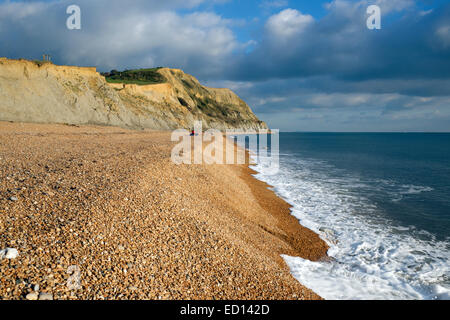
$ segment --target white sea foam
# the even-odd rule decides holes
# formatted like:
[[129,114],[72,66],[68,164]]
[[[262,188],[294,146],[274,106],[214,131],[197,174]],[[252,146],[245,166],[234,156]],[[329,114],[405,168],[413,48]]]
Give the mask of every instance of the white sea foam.
[[[335,174],[332,179],[326,172],[335,169],[330,166],[324,170],[327,164],[308,159],[301,160],[294,157],[283,157],[279,173],[275,175],[269,174],[263,160],[253,167],[258,173],[256,177],[272,185],[277,193],[293,205],[293,215],[298,218],[301,224],[316,232],[330,245],[329,256],[335,259],[331,262],[313,262],[296,257],[283,256],[295,277],[302,283],[326,299],[450,299],[450,241],[436,241],[432,235],[409,226],[399,226],[381,215],[376,205],[359,192],[352,191],[354,186],[364,187],[364,183],[356,177]],[[433,191],[431,188],[406,185],[399,191],[408,194]]]
[[406,185],[402,185],[402,187],[406,190],[402,191],[401,190],[401,194],[419,194],[423,192],[430,192],[434,190],[433,188],[424,186]]

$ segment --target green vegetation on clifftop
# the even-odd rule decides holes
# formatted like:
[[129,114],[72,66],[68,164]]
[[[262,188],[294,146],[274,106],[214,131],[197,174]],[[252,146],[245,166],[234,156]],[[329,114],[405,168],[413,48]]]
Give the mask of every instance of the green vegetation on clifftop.
[[115,70],[105,73],[101,73],[105,77],[107,82],[112,83],[121,83],[130,84],[145,85],[163,83],[167,81],[158,71],[160,67],[156,68],[142,69],[119,71]]

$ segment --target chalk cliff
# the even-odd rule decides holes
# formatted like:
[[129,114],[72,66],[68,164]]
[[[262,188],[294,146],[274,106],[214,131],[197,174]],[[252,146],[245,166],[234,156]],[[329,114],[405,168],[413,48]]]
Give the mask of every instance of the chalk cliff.
[[255,116],[248,105],[229,89],[216,89],[204,87],[193,77],[180,70],[164,68],[157,70],[164,78],[164,83],[145,85],[110,83],[93,68],[55,65],[50,63],[38,63],[26,60],[12,60],[0,57],[0,120],[24,122],[109,125],[129,128],[172,129],[193,127],[194,121],[201,120],[205,128],[225,129],[229,128],[252,129],[267,128],[266,124]]

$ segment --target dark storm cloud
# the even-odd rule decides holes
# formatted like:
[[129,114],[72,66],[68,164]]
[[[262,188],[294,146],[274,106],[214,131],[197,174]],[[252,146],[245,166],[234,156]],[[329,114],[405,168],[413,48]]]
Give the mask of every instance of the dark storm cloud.
[[[276,78],[293,78],[326,75],[335,77],[337,80],[348,81],[380,79],[448,79],[450,75],[450,4],[429,13],[414,11],[406,13],[402,18],[383,26],[382,30],[368,30],[365,23],[367,6],[337,0],[331,7],[329,15],[318,21],[313,20],[306,15],[295,10],[285,11],[272,18],[272,22],[267,23],[265,35],[260,45],[251,53],[238,59],[236,65],[232,70],[230,77],[239,80],[264,80]],[[282,32],[290,28],[289,32]]]

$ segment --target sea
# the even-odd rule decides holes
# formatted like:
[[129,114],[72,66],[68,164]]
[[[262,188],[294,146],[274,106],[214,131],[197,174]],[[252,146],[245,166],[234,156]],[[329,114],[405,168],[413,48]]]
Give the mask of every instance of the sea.
[[279,169],[275,174],[269,158],[261,156],[253,168],[258,172],[255,177],[268,183],[277,194],[292,205],[292,213],[302,225],[316,232],[330,247],[328,254],[330,258],[319,262],[314,262],[297,257],[283,256],[293,275],[301,283],[326,299],[337,300],[415,300],[450,299],[450,134],[442,133],[281,133],[279,137]]

